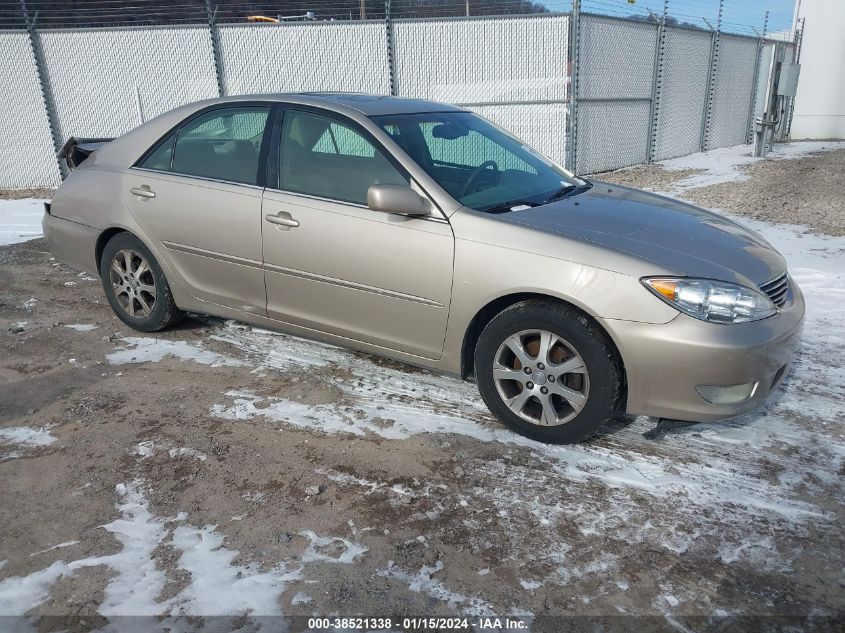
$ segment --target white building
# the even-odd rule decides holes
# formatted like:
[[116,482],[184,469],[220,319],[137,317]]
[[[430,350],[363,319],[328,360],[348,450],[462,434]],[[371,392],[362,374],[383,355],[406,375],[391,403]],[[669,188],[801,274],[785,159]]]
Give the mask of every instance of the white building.
[[803,17],[805,27],[801,52],[801,72],[795,102],[791,131],[792,139],[812,139],[845,138],[845,0],[797,0],[794,21],[795,27]]

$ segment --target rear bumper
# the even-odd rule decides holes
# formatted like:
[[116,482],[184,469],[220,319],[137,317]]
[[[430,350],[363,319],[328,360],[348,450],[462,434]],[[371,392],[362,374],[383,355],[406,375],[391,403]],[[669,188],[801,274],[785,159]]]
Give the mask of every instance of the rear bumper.
[[59,261],[79,270],[87,272],[95,276],[100,277],[96,260],[96,244],[100,231],[91,227],[64,219],[45,213],[42,220],[43,232],[53,256]]
[[[732,417],[751,410],[762,404],[787,374],[792,359],[798,347],[805,308],[802,293],[792,280],[787,302],[778,314],[763,320],[745,324],[721,325],[704,322],[682,314],[666,324],[658,325],[605,319],[601,321],[616,343],[624,362],[628,381],[627,413],[692,421],[713,421]],[[757,383],[752,395],[746,399],[733,404],[711,404],[700,395],[695,387],[704,385],[726,387]]]

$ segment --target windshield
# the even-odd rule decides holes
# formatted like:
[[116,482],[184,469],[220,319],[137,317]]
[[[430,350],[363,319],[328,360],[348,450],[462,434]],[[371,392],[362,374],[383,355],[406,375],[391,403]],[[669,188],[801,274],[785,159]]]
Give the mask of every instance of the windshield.
[[481,211],[502,212],[545,203],[585,184],[569,176],[549,160],[504,131],[481,117],[470,112],[436,112],[372,117],[439,185],[464,205]]

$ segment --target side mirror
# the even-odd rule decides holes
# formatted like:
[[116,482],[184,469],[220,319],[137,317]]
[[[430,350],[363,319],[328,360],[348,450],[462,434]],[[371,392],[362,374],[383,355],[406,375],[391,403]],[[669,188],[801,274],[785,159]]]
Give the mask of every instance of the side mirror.
[[369,208],[374,211],[412,216],[426,216],[431,214],[430,203],[409,186],[403,185],[378,184],[371,186],[368,190],[367,200]]

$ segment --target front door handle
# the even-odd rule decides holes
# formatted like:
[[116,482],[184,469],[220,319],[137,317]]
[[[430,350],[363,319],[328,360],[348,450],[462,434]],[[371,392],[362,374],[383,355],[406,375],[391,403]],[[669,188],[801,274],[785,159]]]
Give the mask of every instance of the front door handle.
[[300,226],[300,222],[294,219],[287,213],[282,213],[278,214],[266,214],[264,219],[270,223],[289,228],[295,228]]
[[143,185],[140,187],[134,187],[130,189],[131,193],[141,198],[148,199],[155,198],[156,195],[154,191],[152,191],[148,185]]

